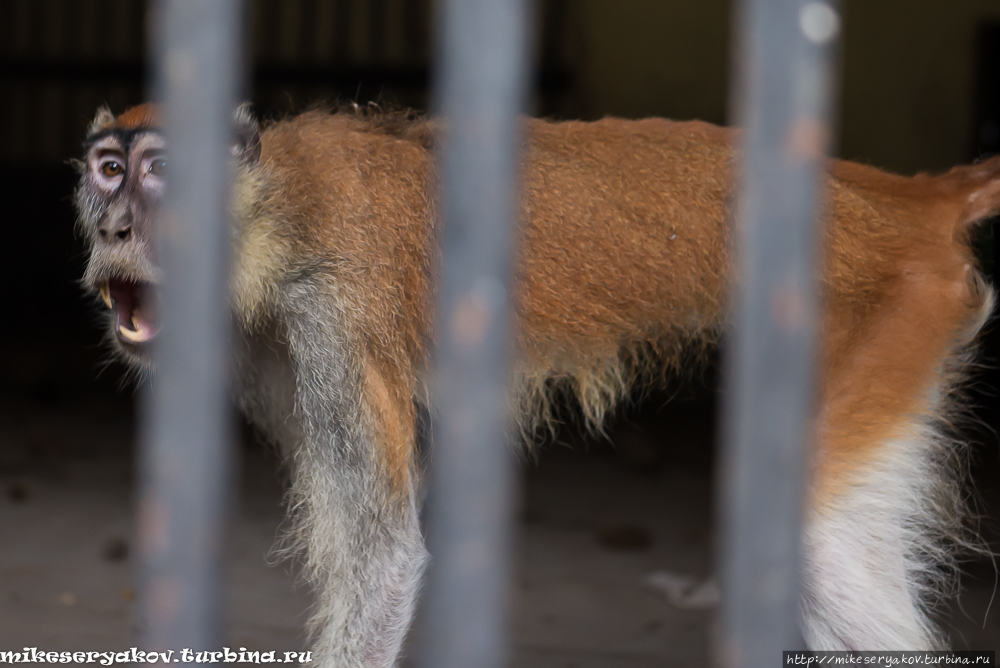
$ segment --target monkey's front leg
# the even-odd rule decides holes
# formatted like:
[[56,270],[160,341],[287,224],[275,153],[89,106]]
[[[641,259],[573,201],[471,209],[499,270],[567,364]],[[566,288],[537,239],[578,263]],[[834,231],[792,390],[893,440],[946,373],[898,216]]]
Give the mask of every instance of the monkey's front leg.
[[316,286],[298,284],[289,288],[283,318],[296,379],[295,415],[302,428],[302,441],[293,454],[292,504],[298,541],[305,552],[308,573],[318,592],[317,609],[310,623],[314,636],[314,662],[332,668],[392,668],[411,622],[417,590],[426,559],[415,500],[415,474],[403,449],[412,446],[413,433],[409,410],[343,327],[333,299]]

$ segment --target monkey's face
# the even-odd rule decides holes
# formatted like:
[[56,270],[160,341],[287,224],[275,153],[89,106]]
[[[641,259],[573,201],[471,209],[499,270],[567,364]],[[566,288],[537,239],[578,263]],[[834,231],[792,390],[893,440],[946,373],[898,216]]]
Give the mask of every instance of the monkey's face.
[[76,196],[80,226],[89,243],[90,257],[83,281],[86,289],[100,296],[109,313],[109,323],[115,348],[131,362],[145,367],[148,363],[148,345],[158,331],[156,285],[160,279],[152,237],[156,214],[164,194],[167,163],[165,140],[155,127],[144,125],[128,127],[117,121],[92,132],[86,143],[84,161],[79,166],[82,173]]
[[[164,196],[168,166],[165,140],[159,129],[159,108],[152,103],[131,108],[115,118],[106,108],[100,110],[91,125],[85,148],[84,160],[75,162],[81,176],[75,195],[79,227],[89,246],[89,261],[82,282],[87,291],[100,298],[107,311],[110,337],[116,350],[127,362],[146,370],[150,369],[149,345],[159,330],[156,287],[161,278],[154,245],[156,216]],[[244,104],[235,111],[232,150],[233,158],[247,168],[259,161],[261,147],[258,126]]]

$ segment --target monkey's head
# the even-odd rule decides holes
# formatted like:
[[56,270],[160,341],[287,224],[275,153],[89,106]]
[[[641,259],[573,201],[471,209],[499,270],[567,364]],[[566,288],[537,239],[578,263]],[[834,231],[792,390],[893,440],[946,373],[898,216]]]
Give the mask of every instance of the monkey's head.
[[[162,278],[154,242],[157,213],[163,199],[168,175],[167,145],[161,129],[159,108],[153,104],[144,104],[128,110],[116,117],[106,108],[100,109],[90,127],[84,146],[84,160],[75,163],[81,176],[75,195],[79,229],[89,246],[89,259],[82,283],[89,293],[100,296],[109,313],[108,324],[114,348],[129,363],[147,370],[150,364],[149,345],[159,330],[157,315],[157,285]],[[236,131],[231,153],[240,160],[254,163],[259,159],[260,143],[257,126],[245,105],[236,111]]]

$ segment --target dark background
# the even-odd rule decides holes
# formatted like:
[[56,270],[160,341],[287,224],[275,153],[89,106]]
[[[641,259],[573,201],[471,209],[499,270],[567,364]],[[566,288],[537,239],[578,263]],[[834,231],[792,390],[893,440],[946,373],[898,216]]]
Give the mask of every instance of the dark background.
[[[134,0],[0,0],[0,314],[0,419],[19,424],[35,416],[88,414],[133,425],[133,387],[122,384],[123,369],[106,365],[97,305],[83,298],[77,283],[85,262],[81,241],[74,235],[71,196],[76,176],[65,161],[78,155],[87,124],[102,103],[117,113],[145,98],[145,4]],[[1000,151],[1000,4],[992,0],[850,0],[845,3],[838,155],[902,173],[942,169]],[[723,0],[546,0],[538,6],[532,114],[558,118],[669,116],[726,123],[730,5]],[[248,23],[251,69],[248,96],[260,118],[277,118],[317,103],[376,102],[386,108],[428,108],[433,30],[430,0],[256,0],[250,4]],[[626,410],[611,423],[609,440],[590,441],[588,446],[639,470],[678,466],[709,470],[715,417],[715,373],[709,369],[670,404],[661,392]],[[983,496],[984,535],[994,536],[1000,475],[997,435],[1000,430],[1000,328],[994,319],[983,336],[984,356],[968,388],[974,412],[963,428],[974,442],[972,473]],[[24,492],[20,479],[40,463],[66,456],[87,457],[95,446],[47,436],[0,444],[0,474],[12,499]],[[997,285],[995,236],[988,226],[979,241],[982,263]],[[990,580],[993,568],[982,561],[968,565],[973,579]],[[574,443],[582,438],[568,428],[559,440]]]

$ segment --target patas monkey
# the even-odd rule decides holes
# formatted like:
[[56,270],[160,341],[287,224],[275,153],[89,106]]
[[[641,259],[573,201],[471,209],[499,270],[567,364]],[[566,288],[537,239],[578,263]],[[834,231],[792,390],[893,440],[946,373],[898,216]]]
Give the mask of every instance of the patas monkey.
[[[432,121],[314,111],[272,124],[262,131],[243,109],[236,114],[238,164],[231,215],[235,241],[231,302],[238,331],[238,402],[251,420],[282,447],[293,466],[292,501],[298,535],[318,597],[314,651],[321,664],[337,668],[393,666],[409,625],[426,554],[418,522],[415,411],[422,400],[432,329],[436,231]],[[820,405],[806,541],[807,562],[802,627],[809,646],[818,649],[932,649],[947,645],[926,612],[950,557],[947,538],[962,534],[952,443],[943,428],[971,341],[991,311],[992,291],[979,274],[968,242],[972,226],[1000,209],[1000,158],[933,176],[902,177],[836,159],[829,164]],[[698,122],[604,120],[591,123],[527,120],[515,301],[517,380],[512,403],[525,430],[544,422],[553,387],[572,391],[593,424],[638,382],[652,383],[681,361],[681,350],[716,342],[725,327],[725,305],[730,282],[729,221],[734,153],[732,131]],[[163,191],[167,153],[154,106],[142,105],[116,117],[101,109],[91,126],[75,200],[90,251],[84,284],[107,303],[115,351],[132,366],[149,368],[147,345],[158,330],[151,300],[160,276],[151,244],[155,212]]]

